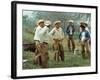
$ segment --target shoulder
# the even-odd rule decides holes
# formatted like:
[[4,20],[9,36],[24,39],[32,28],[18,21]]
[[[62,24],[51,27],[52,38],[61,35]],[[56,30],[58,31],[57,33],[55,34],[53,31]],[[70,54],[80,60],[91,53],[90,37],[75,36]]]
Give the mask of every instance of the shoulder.
[[45,29],[49,29],[46,25],[44,28]]
[[46,25],[42,30],[44,31],[48,31],[49,29]]
[[82,30],[79,34],[80,36],[82,34]]
[[63,31],[63,29],[61,27],[59,30]]
[[89,33],[88,30],[85,30],[86,33]]
[[39,26],[37,26],[36,29],[41,29],[41,27]]
[[86,30],[85,29],[85,34],[88,35],[90,35],[88,31]]
[[36,27],[35,31],[38,32],[41,30],[41,27]]

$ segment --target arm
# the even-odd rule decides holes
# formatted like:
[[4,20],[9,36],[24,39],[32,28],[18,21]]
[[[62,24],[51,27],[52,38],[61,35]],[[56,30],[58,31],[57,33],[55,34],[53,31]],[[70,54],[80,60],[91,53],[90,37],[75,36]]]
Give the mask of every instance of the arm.
[[64,39],[64,33],[62,29],[61,28],[62,40]]
[[49,35],[54,35],[55,31],[53,28],[49,33]]
[[49,27],[46,32],[46,34],[49,36],[47,37],[51,36],[49,34]]
[[65,31],[67,34],[69,33],[68,28],[69,30],[69,26],[68,25]]
[[79,42],[81,39],[81,31],[79,34]]
[[75,31],[75,26],[73,24],[73,34]]
[[87,30],[86,33],[86,39],[90,39],[90,34]]

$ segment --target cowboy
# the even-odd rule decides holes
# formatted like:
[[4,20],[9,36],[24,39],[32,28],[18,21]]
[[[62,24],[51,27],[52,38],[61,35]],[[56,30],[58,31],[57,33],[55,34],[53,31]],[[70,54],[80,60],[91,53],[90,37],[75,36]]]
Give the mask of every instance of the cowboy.
[[[91,34],[88,26],[88,23],[83,21],[82,22],[81,20],[80,25],[84,25],[85,26],[85,30],[87,30],[91,36]],[[91,39],[89,39],[88,42],[89,42],[89,46],[91,46]],[[81,33],[81,29],[80,27],[80,31]]]
[[90,57],[90,53],[89,44],[88,40],[90,39],[90,35],[88,31],[85,29],[86,27],[87,26],[82,23],[80,23],[81,33],[80,31],[79,38],[81,42],[82,55],[83,59],[84,57],[85,59],[87,54],[89,58]]
[[43,28],[41,27],[45,25],[43,25],[44,23],[44,19],[43,21],[42,19],[37,22],[37,27],[35,28],[35,32],[34,39],[36,48],[35,55],[34,59],[35,57],[34,62],[35,63],[39,65],[41,65],[41,57],[39,56],[40,54],[39,55],[40,51],[40,47],[39,49],[40,45],[40,36],[38,32],[41,32],[39,31]]
[[[90,31],[88,27],[88,23],[83,21],[82,22],[81,20],[80,25],[84,25],[86,30],[89,32],[90,35]],[[81,29],[80,27],[80,31],[81,33]]]
[[73,22],[73,20],[69,20],[69,24],[66,29],[66,32],[68,36],[67,42],[69,51],[73,50],[72,51],[74,52],[75,47],[75,43],[73,37],[75,30]]
[[36,42],[36,46],[37,50],[36,53],[35,60],[39,62],[39,65],[43,68],[47,68],[48,66],[48,40],[49,42],[48,38],[49,40],[48,35],[48,31],[49,31],[48,27],[45,26],[44,21],[45,20],[39,20],[38,23],[38,28],[37,26],[35,34],[34,39]]
[[61,27],[61,21],[57,20],[59,21],[55,21],[54,24],[55,27],[51,30],[50,35],[52,36],[54,43],[53,44],[53,48],[55,52],[54,56],[54,60],[57,61],[59,61],[61,58],[61,61],[64,61],[64,52],[62,42],[64,38],[64,33]]

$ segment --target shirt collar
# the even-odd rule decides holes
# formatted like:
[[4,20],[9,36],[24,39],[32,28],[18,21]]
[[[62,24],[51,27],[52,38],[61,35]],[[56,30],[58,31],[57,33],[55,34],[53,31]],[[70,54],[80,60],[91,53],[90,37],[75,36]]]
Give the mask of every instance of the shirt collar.
[[54,29],[59,31],[61,28],[57,29],[57,28]]

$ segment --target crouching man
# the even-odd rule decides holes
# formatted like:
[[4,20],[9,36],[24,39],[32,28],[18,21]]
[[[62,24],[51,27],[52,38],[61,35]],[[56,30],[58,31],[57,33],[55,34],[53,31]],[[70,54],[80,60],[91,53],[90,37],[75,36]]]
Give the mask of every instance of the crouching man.
[[90,57],[90,51],[89,44],[88,40],[90,40],[90,36],[89,32],[84,28],[87,27],[83,24],[82,26],[82,24],[80,25],[81,31],[79,35],[79,38],[81,42],[82,55],[83,58],[86,58],[86,56]]
[[64,61],[64,52],[62,42],[64,38],[64,34],[62,29],[61,26],[61,21],[55,21],[54,23],[55,27],[51,30],[50,34],[52,37],[54,42],[53,45],[53,49],[55,53],[54,55],[54,59],[55,61],[59,61],[61,58],[61,61]]

